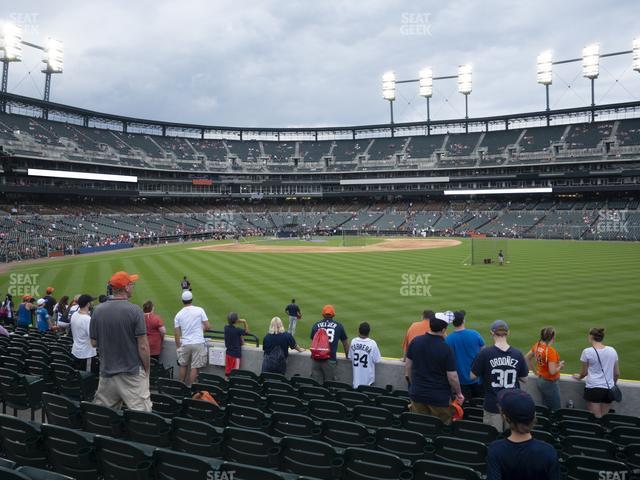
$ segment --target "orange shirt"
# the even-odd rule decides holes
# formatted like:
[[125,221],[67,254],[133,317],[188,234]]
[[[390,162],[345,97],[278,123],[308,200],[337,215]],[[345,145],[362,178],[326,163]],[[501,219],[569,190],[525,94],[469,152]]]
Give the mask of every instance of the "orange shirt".
[[402,344],[403,352],[406,353],[409,345],[413,339],[417,336],[423,335],[430,332],[429,320],[423,320],[421,321],[412,323],[407,332],[405,336]]
[[560,376],[559,370],[555,375],[551,375],[549,371],[549,362],[559,362],[560,358],[556,350],[552,347],[542,342],[538,342],[529,350],[533,353],[537,366],[537,374],[542,377],[548,380],[557,380]]

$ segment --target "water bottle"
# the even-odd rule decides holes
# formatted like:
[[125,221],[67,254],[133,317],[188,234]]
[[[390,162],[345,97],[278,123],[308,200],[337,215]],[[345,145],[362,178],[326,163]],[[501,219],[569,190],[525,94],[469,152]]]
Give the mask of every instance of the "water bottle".
[[566,405],[567,408],[574,408],[574,404],[573,400],[569,400]]

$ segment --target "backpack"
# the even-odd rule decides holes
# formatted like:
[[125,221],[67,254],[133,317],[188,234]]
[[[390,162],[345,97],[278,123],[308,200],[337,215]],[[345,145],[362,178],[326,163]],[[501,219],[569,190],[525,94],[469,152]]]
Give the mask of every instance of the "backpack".
[[331,351],[327,331],[323,328],[318,328],[313,338],[312,343],[310,348],[311,352],[311,358],[315,360],[325,360],[330,358]]
[[8,306],[6,303],[2,303],[2,304],[0,307],[0,318],[8,318],[9,314],[9,311]]
[[215,399],[208,391],[198,391],[191,396],[195,400],[199,400],[208,402],[214,404],[215,406],[219,406],[218,402]]
[[279,346],[275,346],[268,354],[264,355],[263,363],[262,368],[262,372],[280,373],[284,374],[286,370],[286,360],[284,354],[282,350]]

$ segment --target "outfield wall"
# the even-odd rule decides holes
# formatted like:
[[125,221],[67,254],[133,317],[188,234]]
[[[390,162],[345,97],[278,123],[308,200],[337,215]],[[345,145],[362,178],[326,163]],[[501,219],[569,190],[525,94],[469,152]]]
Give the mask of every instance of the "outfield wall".
[[[375,385],[383,387],[390,385],[397,389],[407,390],[407,386],[404,377],[404,364],[401,360],[385,359],[376,366],[376,380]],[[632,415],[640,415],[640,382],[622,381],[618,384],[623,394],[623,402],[612,405],[617,413]],[[568,376],[562,376],[560,382],[561,396],[563,407],[572,399],[575,408],[586,408],[582,395],[584,387],[584,382],[575,380]],[[292,351],[289,355],[287,371],[287,377],[298,374],[302,376],[310,376],[311,366],[310,352],[300,352]],[[261,348],[243,346],[241,368],[259,374],[261,369],[263,353]],[[174,366],[174,377],[178,372],[174,339],[166,337],[160,359],[165,366]],[[348,383],[352,383],[351,365],[349,361],[339,355],[337,373],[337,380]],[[540,396],[536,387],[536,379],[532,374],[523,388],[533,395],[537,402],[541,403]],[[224,376],[224,367],[210,365],[202,370]]]

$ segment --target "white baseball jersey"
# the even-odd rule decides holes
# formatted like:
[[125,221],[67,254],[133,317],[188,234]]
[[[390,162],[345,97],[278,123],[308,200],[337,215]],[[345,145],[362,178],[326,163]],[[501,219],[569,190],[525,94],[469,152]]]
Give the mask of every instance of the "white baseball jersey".
[[369,338],[357,338],[352,339],[349,351],[349,357],[352,363],[353,375],[353,387],[356,388],[360,385],[372,385],[375,380],[375,364],[381,361],[381,355],[376,342]]

